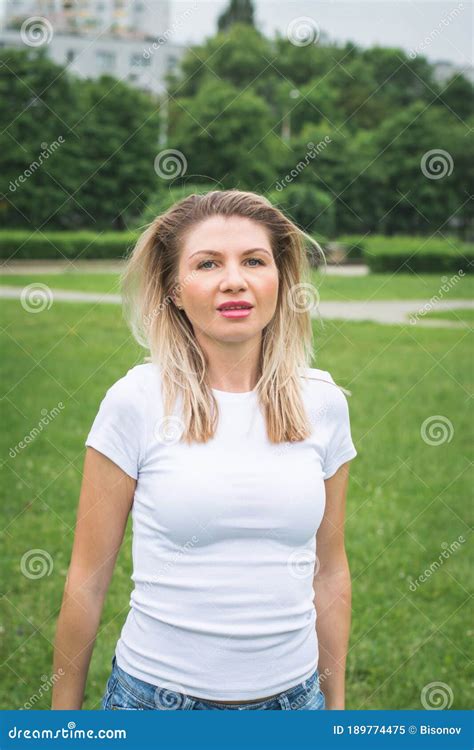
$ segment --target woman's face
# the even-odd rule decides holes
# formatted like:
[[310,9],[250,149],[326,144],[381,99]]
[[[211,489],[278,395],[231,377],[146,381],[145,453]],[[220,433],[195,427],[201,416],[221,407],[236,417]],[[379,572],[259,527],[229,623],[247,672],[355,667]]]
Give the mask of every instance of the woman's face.
[[[196,333],[202,333],[223,342],[242,342],[258,335],[271,320],[276,310],[279,281],[278,271],[267,232],[260,224],[247,218],[214,216],[193,226],[185,237],[181,251],[178,274],[180,287],[177,299],[178,304],[182,306]],[[221,304],[239,301],[246,302],[253,306],[249,312],[224,315],[217,309]]]

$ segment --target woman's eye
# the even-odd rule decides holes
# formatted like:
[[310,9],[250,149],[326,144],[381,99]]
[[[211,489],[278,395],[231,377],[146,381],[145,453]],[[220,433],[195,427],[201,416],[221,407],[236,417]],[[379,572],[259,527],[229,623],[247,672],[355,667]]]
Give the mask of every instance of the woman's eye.
[[[257,258],[248,258],[246,262],[252,261],[256,261],[258,265],[264,265],[263,261]],[[206,264],[210,263],[214,263],[216,261],[208,260],[203,262],[198,265],[198,269],[203,268]],[[254,267],[256,266],[252,266],[250,267]]]

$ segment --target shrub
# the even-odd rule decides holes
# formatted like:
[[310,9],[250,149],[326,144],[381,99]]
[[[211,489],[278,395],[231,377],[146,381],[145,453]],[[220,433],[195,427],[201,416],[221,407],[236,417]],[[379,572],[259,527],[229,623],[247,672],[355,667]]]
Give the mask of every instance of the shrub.
[[364,241],[364,259],[372,272],[406,272],[410,273],[421,272],[433,273],[462,271],[466,273],[472,270],[474,258],[474,245],[451,238],[412,236],[367,236]]
[[366,237],[358,235],[345,235],[338,237],[336,241],[344,247],[346,251],[346,256],[348,261],[361,262],[365,261],[364,254]]
[[99,234],[92,232],[33,232],[18,230],[8,230],[0,233],[0,258],[4,260],[13,259],[29,259],[33,260],[48,259],[119,259],[125,257],[133,246],[138,236],[138,232],[111,232]]

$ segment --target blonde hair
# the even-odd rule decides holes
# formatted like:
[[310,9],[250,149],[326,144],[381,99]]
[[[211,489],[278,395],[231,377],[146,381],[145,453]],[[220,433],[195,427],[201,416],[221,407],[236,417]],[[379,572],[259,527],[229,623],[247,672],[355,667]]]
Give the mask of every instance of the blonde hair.
[[279,276],[279,290],[275,315],[262,332],[259,366],[260,377],[255,388],[262,413],[265,417],[268,440],[273,443],[305,440],[311,433],[311,426],[303,404],[301,389],[301,372],[312,365],[313,339],[309,299],[315,293],[311,280],[311,268],[304,244],[304,238],[315,247],[325,262],[324,254],[317,242],[299,228],[265,197],[254,193],[237,190],[216,190],[201,194],[193,194],[179,201],[153,220],[140,237],[129,257],[121,281],[125,317],[137,342],[152,353],[147,359],[157,363],[161,372],[162,392],[165,416],[170,416],[179,392],[183,399],[183,438],[188,444],[194,441],[204,443],[214,436],[218,417],[218,405],[207,378],[206,357],[194,334],[191,324],[184,311],[178,308],[174,301],[174,292],[180,285],[177,274],[183,237],[197,223],[214,216],[240,216],[257,222],[267,230]]

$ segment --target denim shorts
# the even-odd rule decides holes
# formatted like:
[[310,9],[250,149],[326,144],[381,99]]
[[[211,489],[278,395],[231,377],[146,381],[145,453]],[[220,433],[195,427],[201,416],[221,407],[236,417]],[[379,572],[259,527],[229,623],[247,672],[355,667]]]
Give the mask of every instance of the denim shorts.
[[306,680],[268,699],[256,702],[228,703],[219,703],[194,697],[174,690],[165,683],[163,687],[150,684],[130,675],[119,667],[114,656],[112,660],[112,671],[107,684],[101,707],[102,710],[275,710],[325,710],[325,699],[319,685],[318,669]]

